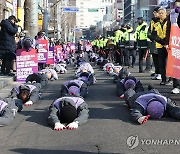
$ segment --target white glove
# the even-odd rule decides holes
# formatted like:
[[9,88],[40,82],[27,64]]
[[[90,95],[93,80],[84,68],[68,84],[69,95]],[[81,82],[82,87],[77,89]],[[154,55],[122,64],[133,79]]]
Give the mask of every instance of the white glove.
[[79,128],[78,127],[78,122],[73,122],[69,124],[66,126],[66,128],[71,130]]
[[12,109],[14,118],[16,116],[14,115],[18,112],[17,111],[16,109]]
[[140,124],[144,124],[146,121],[147,123],[147,121],[150,116],[151,115],[146,115],[148,116],[143,116],[138,119],[138,121]]
[[66,128],[64,125],[59,122],[56,122],[55,125],[54,130],[58,130],[56,131],[62,130]]
[[119,95],[119,98],[124,98],[124,94],[123,93],[120,97]]
[[30,106],[34,103],[32,101],[28,101],[23,105],[28,106]]

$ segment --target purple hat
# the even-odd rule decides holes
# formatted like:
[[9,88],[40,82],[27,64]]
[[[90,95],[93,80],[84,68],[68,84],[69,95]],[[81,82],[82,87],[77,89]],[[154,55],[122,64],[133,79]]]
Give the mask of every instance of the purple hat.
[[80,89],[76,86],[71,86],[68,90],[69,94],[72,95],[78,95],[80,93]]
[[152,101],[148,104],[147,109],[147,114],[149,114],[151,118],[156,119],[158,119],[162,117],[164,113],[164,106],[161,102],[157,101]]
[[135,81],[131,79],[129,79],[125,81],[124,86],[127,91],[129,88],[133,88],[134,89],[136,85]]

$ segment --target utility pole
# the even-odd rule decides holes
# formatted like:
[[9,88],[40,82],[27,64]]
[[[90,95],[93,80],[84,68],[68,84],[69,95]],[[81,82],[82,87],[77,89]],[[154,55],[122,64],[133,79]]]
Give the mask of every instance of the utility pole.
[[31,5],[30,9],[31,7],[30,12],[30,35],[31,37],[35,37],[37,35],[38,29],[38,1],[36,0],[37,1],[31,0]]
[[24,28],[27,32],[28,30],[29,36],[34,38],[36,35],[38,31],[38,2],[33,0],[25,0],[24,5],[25,10],[24,23]]
[[48,20],[49,22],[48,15],[48,0],[44,0],[44,6],[43,19],[43,30],[46,34],[47,37],[48,35]]
[[24,29],[26,32],[27,30],[30,36],[30,30],[29,32],[30,28],[30,23],[29,25],[30,21],[30,11],[31,1],[29,0],[25,0],[24,5],[24,10],[25,8],[24,12],[25,10],[24,19]]
[[3,12],[5,4],[5,0],[1,0],[0,3],[0,22],[3,18],[4,20],[4,12]]

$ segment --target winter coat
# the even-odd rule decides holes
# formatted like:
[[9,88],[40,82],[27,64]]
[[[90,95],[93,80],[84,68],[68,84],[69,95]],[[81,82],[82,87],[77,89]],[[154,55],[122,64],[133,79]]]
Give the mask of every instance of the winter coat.
[[18,30],[18,26],[12,23],[10,20],[6,19],[7,20],[2,20],[0,24],[1,28],[0,33],[0,55],[4,55],[6,53],[11,52],[15,53],[16,47],[15,38],[15,34],[16,34]]
[[37,101],[40,97],[39,92],[40,94],[41,84],[39,83],[35,83],[29,84],[31,83],[27,83],[19,85],[18,85],[13,88],[10,93],[10,97],[13,98],[17,98],[19,93],[20,93],[20,89],[26,89],[31,92],[30,93],[30,94],[28,102],[29,101],[33,101],[31,102],[36,103]]
[[129,89],[125,94],[126,103],[127,103],[131,110],[131,117],[133,121],[137,122],[139,118],[146,115],[147,114],[146,110],[148,102],[154,99],[159,101],[163,104],[165,109],[164,114],[176,119],[180,120],[180,108],[170,99],[162,95],[157,91],[159,90],[153,89],[149,91],[136,93],[133,89]]
[[118,97],[119,97],[124,94],[126,90],[124,86],[124,83],[129,79],[130,79],[134,80],[136,84],[134,89],[136,93],[139,92],[144,91],[144,89],[141,82],[139,82],[141,81],[131,76],[129,76],[125,78],[118,82],[116,86],[117,93]]
[[54,126],[56,122],[60,122],[59,118],[58,117],[61,107],[62,107],[66,104],[68,103],[75,107],[77,109],[78,115],[78,117],[73,121],[78,121],[79,126],[80,125],[86,122],[87,122],[89,115],[89,111],[87,103],[85,103],[84,99],[83,99],[79,97],[62,97],[54,101],[51,105],[49,109],[49,114],[48,121],[51,126],[54,127]]
[[86,85],[83,81],[79,80],[72,80],[65,82],[61,87],[61,96],[65,96],[69,95],[68,89],[72,86],[77,86],[80,90],[80,94],[78,95],[84,98],[87,96],[88,90],[87,83]]

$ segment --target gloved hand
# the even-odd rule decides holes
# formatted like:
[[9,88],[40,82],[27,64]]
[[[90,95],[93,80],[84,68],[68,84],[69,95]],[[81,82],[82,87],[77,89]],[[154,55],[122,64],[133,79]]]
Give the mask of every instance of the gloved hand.
[[28,101],[23,105],[28,106],[30,106],[34,103],[32,101]]
[[150,116],[151,115],[146,115],[148,116],[143,116],[138,119],[138,121],[140,124],[144,124],[146,121],[147,123],[147,121]]
[[62,130],[66,128],[64,125],[59,122],[56,122],[55,125],[54,130],[58,130],[56,131]]
[[73,130],[78,128],[78,122],[73,122],[69,124],[65,127],[68,129]]
[[124,94],[123,93],[120,97],[119,95],[119,98],[124,98]]
[[12,109],[14,118],[16,116],[14,115],[18,112],[17,111],[16,109]]

